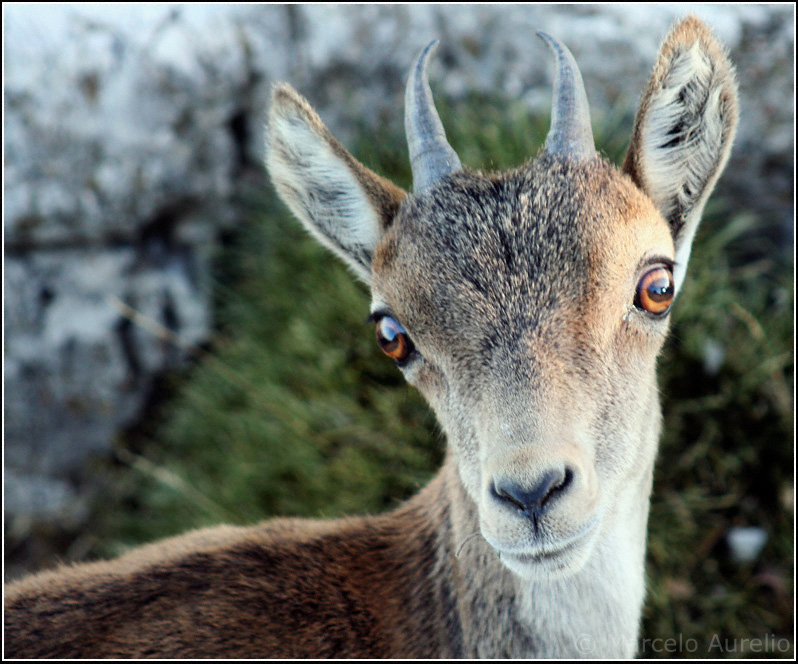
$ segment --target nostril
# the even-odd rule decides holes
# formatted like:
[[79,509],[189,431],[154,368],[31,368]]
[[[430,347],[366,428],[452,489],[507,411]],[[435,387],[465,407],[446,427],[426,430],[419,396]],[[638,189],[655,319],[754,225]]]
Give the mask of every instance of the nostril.
[[572,482],[574,474],[570,468],[566,468],[564,472],[564,476],[562,477],[562,481],[557,484],[552,486],[543,498],[541,502],[541,506],[545,505],[549,500],[557,495],[566,491]]
[[564,469],[550,470],[543,474],[531,488],[523,487],[505,478],[496,478],[491,484],[490,491],[492,496],[505,504],[536,518],[542,515],[552,500],[567,491],[574,479],[574,473],[569,467]]
[[498,498],[498,499],[512,504],[521,510],[525,510],[526,506],[519,497],[515,497],[521,493],[514,486],[510,485],[497,487],[493,482],[491,486],[491,491],[494,497]]

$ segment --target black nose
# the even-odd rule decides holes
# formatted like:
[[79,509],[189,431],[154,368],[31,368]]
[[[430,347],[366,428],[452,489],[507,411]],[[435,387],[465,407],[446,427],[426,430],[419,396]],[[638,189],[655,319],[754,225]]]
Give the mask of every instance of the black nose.
[[568,467],[561,469],[546,471],[531,488],[523,487],[505,478],[494,480],[491,485],[491,495],[506,505],[523,512],[527,517],[536,520],[542,516],[554,502],[554,498],[563,495],[572,483],[574,474],[572,470]]

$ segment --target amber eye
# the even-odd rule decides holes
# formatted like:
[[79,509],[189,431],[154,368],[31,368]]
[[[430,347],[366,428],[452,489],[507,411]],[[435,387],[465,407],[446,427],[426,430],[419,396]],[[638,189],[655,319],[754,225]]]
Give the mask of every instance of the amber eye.
[[674,284],[672,271],[668,267],[660,265],[646,272],[638,283],[634,302],[635,306],[655,315],[663,315],[669,310],[674,298]]
[[408,359],[414,348],[407,334],[400,324],[394,319],[388,316],[384,316],[378,320],[376,327],[376,334],[378,342],[383,351],[390,357],[400,363]]

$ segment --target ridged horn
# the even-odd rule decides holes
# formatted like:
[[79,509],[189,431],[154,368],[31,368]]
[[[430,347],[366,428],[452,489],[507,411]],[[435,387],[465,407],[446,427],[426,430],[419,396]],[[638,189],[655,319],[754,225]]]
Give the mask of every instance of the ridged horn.
[[550,154],[588,159],[596,154],[590,119],[590,111],[582,77],[574,57],[565,45],[544,32],[540,31],[536,34],[547,43],[556,56],[556,68],[552,109],[551,126],[545,142],[545,148]]
[[405,127],[408,144],[413,180],[413,190],[415,194],[421,193],[429,188],[444,176],[462,167],[459,157],[447,142],[444,130],[433,101],[427,75],[428,62],[437,49],[439,43],[436,39],[423,49],[410,73],[407,84],[405,96]]

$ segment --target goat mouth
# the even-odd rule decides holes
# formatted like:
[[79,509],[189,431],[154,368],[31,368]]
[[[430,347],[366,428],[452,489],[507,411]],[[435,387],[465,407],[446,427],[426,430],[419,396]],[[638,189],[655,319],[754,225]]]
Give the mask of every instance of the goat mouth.
[[501,562],[507,569],[521,578],[537,581],[547,581],[572,575],[581,570],[588,558],[590,549],[589,538],[579,538],[579,541],[572,541],[558,548],[548,548],[544,550],[532,552],[516,552],[510,553],[499,551],[499,558]]
[[568,538],[564,542],[552,543],[537,547],[509,550],[500,546],[494,546],[501,561],[511,570],[523,576],[536,576],[540,572],[547,574],[555,574],[559,572],[576,571],[581,568],[588,556],[593,544],[597,530],[598,519],[592,519],[575,534]]
[[576,550],[582,543],[582,537],[577,541],[573,541],[561,547],[555,549],[551,548],[537,552],[524,553],[514,552],[511,553],[499,551],[499,555],[502,560],[509,560],[526,565],[535,564],[539,564],[558,560],[568,556]]

